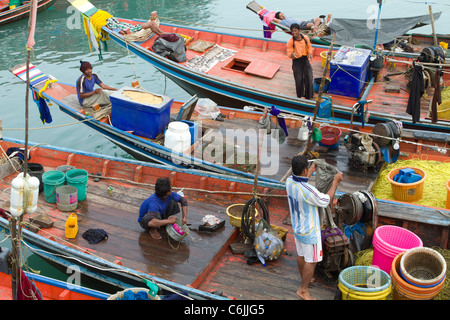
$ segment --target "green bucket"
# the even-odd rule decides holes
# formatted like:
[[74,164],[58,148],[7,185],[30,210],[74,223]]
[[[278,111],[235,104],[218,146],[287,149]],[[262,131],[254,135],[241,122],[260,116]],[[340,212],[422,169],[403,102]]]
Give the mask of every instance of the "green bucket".
[[78,201],[82,201],[86,199],[87,191],[88,172],[86,170],[80,169],[73,169],[66,172],[66,178],[67,184],[76,187],[78,191]]
[[65,175],[63,172],[59,171],[47,171],[42,175],[42,179],[44,186],[44,191],[45,201],[49,203],[56,203],[56,189],[60,186],[64,185],[65,181]]
[[22,4],[22,0],[10,0],[9,2],[9,6],[11,6],[15,5],[17,7],[21,5]]

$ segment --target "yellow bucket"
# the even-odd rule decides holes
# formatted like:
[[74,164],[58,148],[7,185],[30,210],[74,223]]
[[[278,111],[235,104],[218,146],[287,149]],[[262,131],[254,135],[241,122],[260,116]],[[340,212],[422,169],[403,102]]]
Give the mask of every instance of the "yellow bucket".
[[[325,68],[325,64],[327,59],[327,55],[328,51],[322,51],[320,54],[320,55],[322,59],[322,68]],[[331,57],[331,59],[333,59],[335,55],[335,52],[332,52]],[[329,65],[328,63],[328,67],[329,69]]]
[[65,236],[68,238],[75,238],[77,234],[78,230],[78,226],[77,217],[73,212],[68,218],[66,221],[65,226]]

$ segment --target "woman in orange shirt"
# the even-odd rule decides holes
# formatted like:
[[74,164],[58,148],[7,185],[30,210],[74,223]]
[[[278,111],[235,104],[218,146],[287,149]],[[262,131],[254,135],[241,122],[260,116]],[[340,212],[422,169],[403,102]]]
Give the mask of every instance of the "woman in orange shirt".
[[300,33],[300,26],[295,23],[291,25],[290,29],[293,36],[287,43],[287,55],[293,60],[292,67],[295,81],[297,97],[301,98],[312,99],[314,95],[313,86],[313,73],[310,61],[312,58],[312,48],[309,37]]

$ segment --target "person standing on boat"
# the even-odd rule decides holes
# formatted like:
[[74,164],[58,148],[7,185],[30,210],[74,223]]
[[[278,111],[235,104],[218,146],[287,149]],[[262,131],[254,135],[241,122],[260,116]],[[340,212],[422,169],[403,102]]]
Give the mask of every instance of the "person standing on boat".
[[321,229],[319,213],[319,207],[326,208],[333,199],[338,185],[343,180],[343,174],[340,172],[335,175],[331,187],[327,193],[322,193],[309,183],[309,178],[316,169],[314,162],[309,168],[307,157],[300,155],[292,158],[292,170],[293,174],[286,180],[286,189],[288,198],[292,224],[297,252],[297,262],[302,281],[301,285],[297,292],[298,296],[306,300],[315,300],[310,294],[308,288],[309,284],[312,282],[316,264],[322,260],[322,250]]
[[158,178],[155,185],[155,193],[149,197],[142,203],[140,207],[138,221],[141,227],[150,233],[150,234],[154,239],[159,240],[162,238],[158,230],[160,227],[177,222],[174,216],[181,211],[178,204],[179,202],[181,206],[182,216],[182,223],[187,225],[187,200],[179,194],[172,191],[171,184],[169,178]]
[[[105,84],[101,81],[97,75],[92,72],[94,70],[90,62],[84,61],[80,61],[81,65],[79,70],[83,73],[78,79],[76,83],[76,88],[78,97],[80,104],[85,108],[92,108],[95,104],[99,104],[101,106],[110,106],[111,104],[109,97],[112,91],[118,90]],[[96,84],[101,88],[94,89]]]
[[297,97],[302,98],[311,99],[314,97],[313,84],[313,70],[310,61],[313,57],[313,52],[310,40],[308,36],[304,35],[300,32],[300,26],[294,22],[290,28],[293,37],[288,40],[287,45],[287,54],[292,60],[292,66],[294,77]]

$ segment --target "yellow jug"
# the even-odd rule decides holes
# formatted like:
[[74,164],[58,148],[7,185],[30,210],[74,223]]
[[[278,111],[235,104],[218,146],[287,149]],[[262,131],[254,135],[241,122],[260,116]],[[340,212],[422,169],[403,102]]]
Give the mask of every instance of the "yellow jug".
[[68,218],[66,221],[65,226],[65,236],[68,238],[75,238],[77,234],[78,230],[78,226],[77,217],[73,212]]

